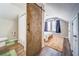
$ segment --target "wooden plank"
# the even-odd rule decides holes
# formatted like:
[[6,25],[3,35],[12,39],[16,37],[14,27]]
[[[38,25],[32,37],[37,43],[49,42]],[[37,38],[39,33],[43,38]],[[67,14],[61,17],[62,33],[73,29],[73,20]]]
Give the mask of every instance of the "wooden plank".
[[30,3],[28,4],[27,5],[27,25],[28,29],[27,30],[27,49],[26,49],[27,51],[27,55],[37,55],[41,49],[42,44],[41,46],[42,43],[42,11],[36,4]]

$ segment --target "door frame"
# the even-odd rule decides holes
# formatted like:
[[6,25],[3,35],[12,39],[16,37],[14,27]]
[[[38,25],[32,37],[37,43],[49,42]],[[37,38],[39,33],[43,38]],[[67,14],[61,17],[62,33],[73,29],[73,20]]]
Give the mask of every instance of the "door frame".
[[[76,20],[76,17],[78,21],[78,48],[79,48],[79,13],[75,17],[73,17],[73,19],[72,19],[72,39],[71,40],[72,40],[72,44],[73,44],[73,40],[74,38],[73,37],[74,34],[73,34],[73,21]],[[79,50],[78,50],[78,55],[79,55]],[[72,53],[73,53],[73,49],[72,49]],[[72,45],[73,46],[73,45]],[[74,55],[74,54],[73,55]]]

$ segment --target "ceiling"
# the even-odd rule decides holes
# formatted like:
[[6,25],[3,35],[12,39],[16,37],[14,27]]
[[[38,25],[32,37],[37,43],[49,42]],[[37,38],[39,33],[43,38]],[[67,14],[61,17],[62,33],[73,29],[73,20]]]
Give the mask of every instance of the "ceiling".
[[67,21],[71,20],[73,16],[77,14],[79,11],[79,4],[77,3],[48,3],[46,4],[45,5],[45,18],[56,17],[62,18],[63,19]]
[[[71,20],[73,16],[79,12],[79,4],[77,3],[46,3],[45,5],[44,3],[45,13],[45,19],[52,17],[58,17],[63,19],[67,21]],[[26,4],[24,3],[0,3],[0,18],[10,19],[14,19],[21,13],[25,13],[26,9],[25,8]]]
[[25,4],[21,3],[0,3],[0,18],[11,19],[11,20],[16,18],[20,13],[24,13],[25,11],[24,12],[25,8],[24,10],[25,6],[24,8]]

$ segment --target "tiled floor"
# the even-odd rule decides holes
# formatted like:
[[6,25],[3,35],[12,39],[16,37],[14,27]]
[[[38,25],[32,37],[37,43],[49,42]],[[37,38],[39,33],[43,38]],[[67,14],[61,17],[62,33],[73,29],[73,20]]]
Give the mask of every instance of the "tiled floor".
[[44,47],[41,51],[42,52],[38,55],[41,56],[61,56],[62,53],[53,49],[48,47]]

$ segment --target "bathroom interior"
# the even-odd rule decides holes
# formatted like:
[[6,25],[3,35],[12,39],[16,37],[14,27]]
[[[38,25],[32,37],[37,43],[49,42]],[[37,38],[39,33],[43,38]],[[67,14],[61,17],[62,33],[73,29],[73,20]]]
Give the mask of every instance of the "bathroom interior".
[[78,51],[79,44],[78,46],[79,38],[78,32],[79,26],[77,25],[79,25],[78,21],[79,13],[78,15],[79,9],[79,4],[77,3],[3,3],[1,4],[0,2],[0,56],[78,56],[79,54],[79,49]]
[[26,20],[25,17],[25,12],[26,8],[25,10],[25,4],[10,3],[0,3],[0,56],[25,56],[26,55],[26,51],[25,53],[26,49],[25,46],[26,48],[25,44],[26,45],[25,41],[26,43],[25,35],[21,34],[23,33],[26,34],[22,28],[25,28],[24,24],[23,25],[20,23],[25,23],[26,22],[22,21],[23,20],[21,19]]

